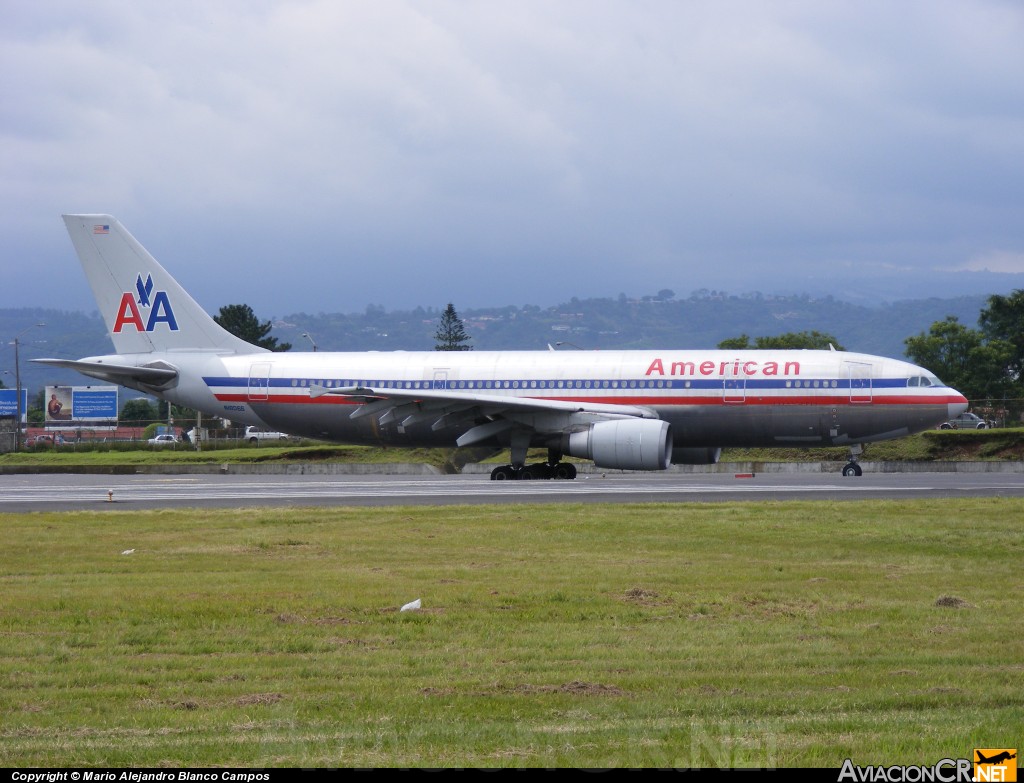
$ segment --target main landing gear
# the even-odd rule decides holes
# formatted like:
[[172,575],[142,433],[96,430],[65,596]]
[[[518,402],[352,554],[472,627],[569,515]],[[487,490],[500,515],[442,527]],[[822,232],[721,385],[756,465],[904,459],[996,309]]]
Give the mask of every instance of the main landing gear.
[[558,449],[548,449],[548,462],[526,465],[525,460],[528,441],[514,437],[511,450],[512,464],[498,466],[493,469],[490,476],[491,480],[519,480],[552,479],[571,480],[576,478],[577,470],[574,464],[561,461],[562,455]]
[[577,472],[575,464],[558,461],[554,463],[537,463],[516,468],[512,465],[502,465],[493,469],[491,473],[491,480],[522,480],[545,479],[557,479],[570,480],[576,478]]
[[858,457],[863,453],[863,445],[856,444],[850,447],[849,462],[842,468],[842,475],[845,477],[858,477],[862,475],[862,467],[857,463]]

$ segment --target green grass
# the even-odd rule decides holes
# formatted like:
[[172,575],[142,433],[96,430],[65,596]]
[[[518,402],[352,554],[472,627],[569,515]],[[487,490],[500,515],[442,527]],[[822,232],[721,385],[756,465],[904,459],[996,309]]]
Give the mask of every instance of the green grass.
[[221,448],[198,451],[188,448],[151,447],[147,445],[116,444],[111,448],[90,444],[83,447],[67,446],[55,449],[51,447],[27,450],[20,453],[0,454],[0,466],[10,465],[48,467],[87,465],[200,464],[280,462],[335,462],[381,464],[400,462],[442,464],[452,453],[453,449],[406,449],[365,446],[310,445],[260,446],[239,445],[235,448]]
[[[1013,499],[952,499],[931,501],[525,506],[0,514],[0,766],[584,766],[839,766],[847,756],[859,764],[930,764],[944,757],[966,757],[973,747],[1018,747],[1024,726],[1020,631],[1024,502]],[[398,613],[398,606],[421,597],[422,612]]]
[[[911,436],[867,444],[862,459],[876,461],[1019,460],[1024,459],[1024,428],[1001,428],[977,431],[931,430]],[[823,448],[733,449],[723,450],[722,461],[845,461],[849,452],[845,447]]]
[[[378,464],[401,463],[423,463],[450,472],[471,460],[497,464],[509,461],[507,449],[494,454],[490,449],[422,449],[363,446],[318,445],[308,441],[300,444],[248,446],[195,451],[190,448],[149,447],[143,444],[86,444],[81,446],[43,447],[18,453],[0,454],[0,467],[13,466],[58,470],[62,467],[168,464],[187,464],[321,462]],[[1024,428],[1005,428],[985,431],[930,431],[909,437],[869,444],[863,456],[863,460],[898,461],[969,460],[1024,460]],[[821,448],[725,449],[721,461],[844,461],[849,453],[845,447]],[[528,459],[542,462],[547,456],[545,450],[533,450]]]

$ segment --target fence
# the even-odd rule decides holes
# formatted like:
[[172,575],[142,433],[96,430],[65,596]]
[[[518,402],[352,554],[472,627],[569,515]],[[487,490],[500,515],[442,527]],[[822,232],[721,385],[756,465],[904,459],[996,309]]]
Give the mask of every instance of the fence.
[[[171,432],[179,442],[172,447],[179,448],[195,448],[188,431],[195,429],[193,423],[189,422],[183,426],[168,425],[165,419],[147,422],[138,422],[132,425],[93,428],[69,425],[65,426],[30,424],[23,430],[21,443],[24,450],[34,451],[52,448],[91,450],[106,448],[114,450],[149,447],[148,440],[158,432]],[[243,444],[244,426],[203,429],[202,449],[236,448]],[[13,417],[0,418],[0,453],[15,451],[15,430]]]

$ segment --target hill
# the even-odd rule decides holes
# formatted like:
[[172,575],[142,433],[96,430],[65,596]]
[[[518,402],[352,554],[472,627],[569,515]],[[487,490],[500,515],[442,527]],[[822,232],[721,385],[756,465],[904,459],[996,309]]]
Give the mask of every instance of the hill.
[[[664,347],[713,348],[722,340],[745,333],[752,337],[813,330],[831,333],[846,349],[897,357],[904,356],[904,339],[929,329],[931,324],[952,315],[973,328],[987,296],[911,300],[866,307],[830,297],[744,295],[699,291],[684,299],[669,297],[575,299],[546,309],[531,305],[478,309],[456,307],[477,350],[542,350],[558,343],[588,349],[619,349]],[[371,305],[361,314],[296,314],[275,320],[275,335],[299,348],[308,346],[301,333],[313,334],[320,350],[433,350],[435,331],[443,308],[418,308],[412,311],[388,311]]]

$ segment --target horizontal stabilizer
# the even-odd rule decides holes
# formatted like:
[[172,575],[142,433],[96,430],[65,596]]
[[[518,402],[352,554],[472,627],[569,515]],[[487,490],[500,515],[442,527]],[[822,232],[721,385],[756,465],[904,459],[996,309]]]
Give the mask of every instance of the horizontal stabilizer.
[[32,362],[74,370],[88,376],[116,383],[134,382],[154,386],[160,386],[174,380],[178,375],[178,370],[168,367],[154,367],[118,365],[95,361],[82,361],[58,359],[33,359]]

